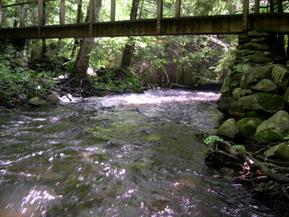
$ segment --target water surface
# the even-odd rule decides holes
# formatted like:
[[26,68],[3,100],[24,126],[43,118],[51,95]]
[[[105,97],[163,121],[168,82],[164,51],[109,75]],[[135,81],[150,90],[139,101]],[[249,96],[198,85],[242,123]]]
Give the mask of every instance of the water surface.
[[0,217],[95,217],[99,217],[180,216],[278,216],[275,211],[255,201],[245,188],[227,179],[222,178],[218,173],[206,167],[204,163],[204,154],[205,147],[201,142],[200,134],[210,133],[217,124],[218,116],[215,106],[215,100],[220,96],[216,93],[194,92],[175,90],[157,90],[139,94],[129,94],[99,98],[92,98],[79,102],[72,103],[66,102],[56,107],[0,112]]

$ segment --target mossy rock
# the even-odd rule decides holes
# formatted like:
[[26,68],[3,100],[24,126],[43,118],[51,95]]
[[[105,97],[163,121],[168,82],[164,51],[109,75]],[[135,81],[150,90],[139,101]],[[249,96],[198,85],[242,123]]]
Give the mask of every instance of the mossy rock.
[[285,89],[288,85],[289,79],[289,73],[286,67],[282,65],[276,64],[275,64],[272,70],[272,78],[275,84],[276,84],[280,87],[281,87]]
[[277,158],[282,160],[289,161],[289,142],[284,142],[270,148],[264,152],[264,154],[266,157],[270,157]]
[[250,89],[245,89],[239,88],[235,88],[232,93],[233,99],[237,100],[242,97],[248,95],[252,94],[254,92]]
[[251,86],[252,89],[263,92],[272,92],[276,90],[277,89],[277,85],[272,81],[268,79],[263,79],[260,81],[255,85]]
[[236,122],[233,118],[231,118],[227,120],[217,129],[217,135],[224,136],[229,138],[233,138],[239,133],[239,129]]
[[47,101],[44,100],[39,98],[40,97],[34,97],[28,100],[28,104],[32,106],[40,106],[47,105]]
[[281,141],[285,135],[285,134],[289,129],[289,115],[286,111],[280,110],[282,111],[279,111],[271,117],[260,124],[257,128],[255,136],[255,140],[259,143],[263,143],[264,144],[279,141]]
[[254,41],[250,41],[246,43],[244,43],[238,47],[241,49],[257,50],[266,51],[264,50],[269,50],[269,46],[268,43],[263,42],[259,41],[259,42]]
[[268,56],[267,52],[260,51],[256,51],[255,53],[254,51],[254,54],[249,55],[245,58],[249,61],[256,63],[267,63],[272,62],[272,59]]
[[264,111],[270,113],[274,113],[278,111],[283,109],[284,106],[283,97],[280,96],[275,94],[269,93],[254,93],[254,94],[242,97],[238,100],[238,104],[241,109],[247,110],[260,111]]
[[271,78],[271,74],[273,66],[272,64],[268,64],[263,66],[258,66],[251,69],[248,74],[246,82],[248,85],[256,83],[263,79],[269,79]]
[[252,67],[250,64],[246,63],[240,63],[235,66],[235,71],[238,73],[248,73]]
[[230,109],[232,106],[234,100],[230,97],[222,95],[218,101],[217,102],[218,109],[222,112],[227,113],[228,113]]
[[263,120],[258,118],[251,117],[247,117],[238,121],[237,123],[241,136],[245,138],[253,138],[256,132],[257,127],[261,124]]

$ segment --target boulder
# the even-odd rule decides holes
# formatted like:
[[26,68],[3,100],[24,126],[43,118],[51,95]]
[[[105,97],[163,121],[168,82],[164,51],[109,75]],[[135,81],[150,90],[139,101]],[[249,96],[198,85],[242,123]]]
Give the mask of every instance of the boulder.
[[277,64],[276,63],[273,67],[272,72],[272,78],[275,84],[276,84],[281,87],[286,88],[288,84],[289,79],[289,75],[288,71],[285,66]]
[[269,93],[254,93],[254,94],[242,97],[238,100],[238,104],[240,108],[245,110],[264,111],[270,113],[274,113],[278,111],[283,109],[284,106],[283,97],[280,96],[275,94]]
[[254,92],[250,89],[247,89],[237,88],[235,89],[234,89],[232,93],[233,99],[237,100],[238,99],[244,96],[252,94]]
[[231,138],[234,138],[239,132],[239,131],[236,121],[232,118],[231,118],[227,120],[217,129],[217,135],[223,136]]
[[47,103],[45,100],[41,99],[38,97],[34,97],[28,100],[28,104],[29,104],[33,106],[40,106],[48,104]]
[[264,144],[279,141],[281,141],[285,134],[289,129],[289,115],[286,111],[280,110],[282,111],[279,111],[271,117],[260,124],[257,128],[255,136],[255,140],[259,143],[263,143]]
[[271,78],[271,74],[273,66],[272,64],[268,64],[263,66],[258,66],[253,68],[250,70],[249,70],[246,83],[249,85],[249,84],[253,84],[258,82],[263,79],[269,79]]
[[56,104],[59,102],[59,98],[57,93],[56,92],[52,92],[52,93],[48,95],[47,99],[49,103]]
[[272,81],[268,79],[263,79],[260,81],[255,85],[251,86],[251,88],[258,91],[267,92],[271,92],[277,89],[277,85]]
[[241,136],[245,138],[254,138],[254,136],[256,132],[257,127],[261,124],[263,120],[259,118],[249,117],[244,118],[240,119],[237,123]]
[[289,142],[284,142],[270,148],[264,152],[264,155],[267,157],[272,157],[287,161],[289,161]]
[[233,103],[233,99],[231,97],[223,96],[223,94],[217,102],[218,109],[222,112],[227,113],[229,112],[230,108],[231,108]]
[[289,103],[289,88],[287,88],[284,95],[284,101],[287,103]]

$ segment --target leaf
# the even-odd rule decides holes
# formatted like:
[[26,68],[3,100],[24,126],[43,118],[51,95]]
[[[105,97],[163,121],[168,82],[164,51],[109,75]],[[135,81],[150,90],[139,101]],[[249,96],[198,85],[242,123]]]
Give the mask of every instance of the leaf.
[[212,136],[208,136],[206,139],[205,138],[203,142],[207,145],[220,141],[224,141],[223,140],[221,137],[214,135],[210,135]]

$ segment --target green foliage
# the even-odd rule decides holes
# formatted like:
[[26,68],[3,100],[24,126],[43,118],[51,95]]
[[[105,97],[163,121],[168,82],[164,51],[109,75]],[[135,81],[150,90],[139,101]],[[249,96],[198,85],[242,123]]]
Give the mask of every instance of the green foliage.
[[246,150],[245,146],[241,144],[235,144],[237,145],[233,145],[232,148],[236,151],[242,153],[244,153]]
[[39,73],[32,70],[26,69],[28,68],[18,67],[12,66],[13,58],[9,55],[9,51],[4,55],[0,56],[0,105],[8,105],[6,106],[12,105],[20,101],[19,94],[25,95],[29,98],[36,96],[43,98],[45,98],[50,89],[56,85],[55,81],[51,77],[49,73],[43,72]]
[[135,73],[128,71],[119,70],[113,69],[102,69],[98,71],[97,76],[90,76],[89,78],[97,89],[104,90],[104,91],[121,92],[137,92],[141,91],[141,87],[139,78]]
[[223,141],[224,140],[220,137],[215,135],[210,135],[212,136],[207,136],[209,137],[205,138],[203,142],[207,145],[210,145],[215,143],[219,141]]

